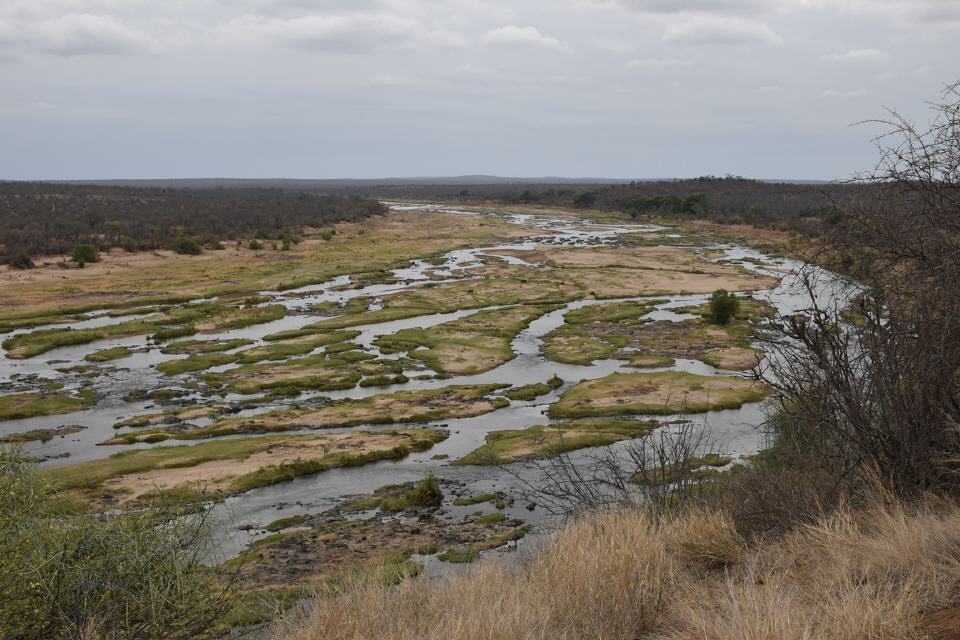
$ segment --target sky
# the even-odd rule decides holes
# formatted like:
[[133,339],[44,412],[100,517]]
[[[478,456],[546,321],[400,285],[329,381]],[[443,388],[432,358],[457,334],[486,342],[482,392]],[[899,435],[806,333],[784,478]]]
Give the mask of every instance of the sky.
[[655,178],[730,174],[769,179],[843,179],[874,164],[876,125],[855,125],[894,108],[922,122],[946,83],[960,78],[960,0],[260,0],[0,0],[0,179],[76,179],[216,177],[358,178],[469,175]]

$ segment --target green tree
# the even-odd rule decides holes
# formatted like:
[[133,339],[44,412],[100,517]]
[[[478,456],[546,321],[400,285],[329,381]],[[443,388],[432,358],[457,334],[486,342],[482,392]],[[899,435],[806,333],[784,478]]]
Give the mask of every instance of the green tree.
[[173,245],[173,249],[176,253],[184,255],[200,255],[203,251],[203,249],[199,239],[193,236],[182,236],[177,238]]
[[720,325],[727,325],[739,310],[739,301],[734,294],[723,289],[717,289],[712,295],[709,304],[709,313],[711,322]]
[[578,194],[574,197],[573,203],[576,208],[591,208],[596,204],[599,194],[595,191],[586,191]]
[[82,244],[74,247],[72,254],[72,260],[78,264],[82,268],[88,263],[99,262],[99,256],[97,250],[93,245],[87,244]]

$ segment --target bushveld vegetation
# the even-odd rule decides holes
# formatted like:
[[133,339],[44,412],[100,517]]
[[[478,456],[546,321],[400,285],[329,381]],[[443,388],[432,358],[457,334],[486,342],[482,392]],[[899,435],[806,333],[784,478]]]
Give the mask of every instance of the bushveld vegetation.
[[277,189],[175,189],[33,183],[0,182],[0,259],[20,268],[28,267],[30,256],[70,254],[80,266],[97,260],[97,252],[115,246],[131,251],[166,249],[189,255],[199,254],[205,244],[213,248],[220,240],[245,238],[283,240],[286,248],[305,227],[320,227],[383,213],[384,209],[378,202],[366,198],[290,192]]
[[491,563],[445,583],[408,582],[391,588],[369,583],[334,598],[323,598],[276,636],[301,640],[352,638],[585,638],[842,640],[955,638],[960,618],[960,508],[958,504],[960,397],[960,180],[960,94],[954,85],[931,127],[920,130],[893,112],[888,119],[892,137],[881,138],[881,163],[866,177],[863,196],[831,214],[818,260],[851,275],[844,303],[824,308],[813,294],[819,272],[812,266],[806,276],[812,308],[810,314],[777,319],[790,339],[771,342],[773,370],[764,373],[772,388],[767,449],[745,461],[710,455],[708,444],[691,425],[658,429],[626,446],[628,454],[598,453],[587,467],[575,467],[565,455],[541,463],[542,477],[530,485],[541,504],[580,518],[558,534],[518,573]]
[[211,543],[205,514],[186,515],[175,505],[154,502],[142,511],[103,518],[74,512],[69,502],[55,500],[54,487],[11,450],[0,452],[0,637],[12,640],[28,639],[107,638],[119,640],[198,638],[217,624],[231,608],[234,595],[229,577],[219,576],[201,565]]
[[[843,273],[841,302],[825,308],[814,294],[823,272],[813,265],[804,276],[810,291],[810,313],[774,319],[788,339],[769,342],[770,370],[754,372],[766,381],[680,373],[618,374],[574,385],[563,394],[551,413],[578,420],[495,436],[487,444],[509,445],[486,459],[532,458],[525,469],[527,488],[539,508],[573,518],[528,560],[507,568],[490,561],[448,580],[422,581],[404,569],[342,582],[281,620],[273,637],[296,640],[463,639],[758,640],[931,640],[955,637],[960,603],[960,377],[960,95],[954,86],[929,130],[920,130],[892,113],[893,138],[884,138],[880,166],[864,179],[864,191],[824,218],[818,261]],[[0,472],[0,619],[12,620],[10,638],[196,637],[224,614],[222,585],[198,567],[194,533],[183,542],[167,513],[151,511],[89,519],[74,501],[58,499],[22,462],[11,459]],[[507,403],[501,385],[405,392],[222,421],[212,427],[151,435],[195,437],[477,415]],[[736,460],[709,443],[707,429],[684,414],[752,402],[769,392],[766,448]],[[435,503],[440,488],[430,477],[397,493],[388,509]],[[571,455],[566,435],[603,435],[618,444]],[[472,563],[487,546],[460,545],[445,548],[442,561]],[[586,419],[595,415],[620,416],[674,412],[682,418],[653,425],[622,418]],[[316,467],[276,468],[235,489],[288,479],[286,474]],[[263,540],[260,546],[309,544],[306,532],[287,532]],[[167,454],[134,452],[109,459],[114,464]],[[601,194],[579,204],[600,206]],[[732,318],[752,312],[746,303]],[[501,521],[501,513],[475,517]],[[523,536],[524,526],[503,535]]]
[[597,211],[621,212],[636,218],[648,216],[689,219],[701,218],[728,224],[745,224],[789,230],[810,234],[819,233],[825,221],[838,209],[853,201],[869,196],[873,188],[870,184],[815,184],[773,183],[733,176],[703,176],[695,179],[662,181],[638,181],[625,184],[605,185],[498,184],[461,186],[453,185],[415,185],[378,187],[368,190],[384,197],[400,197],[445,199],[468,203],[495,202],[518,205],[540,205],[550,207],[572,207]]

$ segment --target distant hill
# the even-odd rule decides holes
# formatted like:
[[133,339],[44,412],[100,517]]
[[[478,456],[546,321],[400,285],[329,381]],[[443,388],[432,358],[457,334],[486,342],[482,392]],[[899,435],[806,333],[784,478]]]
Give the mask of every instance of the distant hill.
[[[150,188],[186,188],[190,189],[245,188],[272,188],[316,191],[349,189],[356,190],[372,187],[434,186],[577,185],[611,185],[641,182],[664,182],[683,181],[687,178],[616,178],[543,176],[539,177],[513,177],[475,174],[477,175],[368,178],[316,179],[271,178],[191,178],[145,179],[64,180],[43,182],[66,184]],[[828,181],[780,179],[763,179],[756,182],[790,184],[826,184]]]

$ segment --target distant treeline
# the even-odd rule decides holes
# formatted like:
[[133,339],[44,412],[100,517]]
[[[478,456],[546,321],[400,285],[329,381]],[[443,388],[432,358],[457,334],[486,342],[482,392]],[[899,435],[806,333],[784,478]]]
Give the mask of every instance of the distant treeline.
[[694,179],[634,182],[610,185],[543,185],[517,184],[465,185],[390,185],[366,190],[382,197],[458,200],[465,203],[496,202],[507,204],[534,204],[625,212],[635,217],[658,215],[673,217],[702,218],[727,223],[742,223],[815,234],[824,220],[829,219],[835,210],[863,197],[871,187],[861,184],[774,183],[735,177],[718,177],[708,176]]
[[78,244],[91,245],[99,249],[118,246],[130,251],[174,248],[187,237],[193,243],[216,245],[221,240],[259,238],[279,239],[300,233],[304,227],[319,227],[382,213],[386,210],[378,201],[356,195],[337,195],[258,188],[204,189],[179,189],[73,185],[49,183],[0,182],[0,261],[11,262],[18,258],[70,253]]

